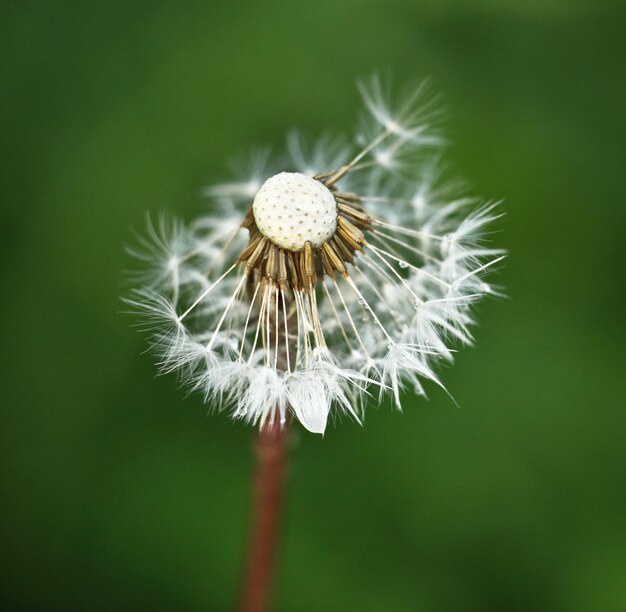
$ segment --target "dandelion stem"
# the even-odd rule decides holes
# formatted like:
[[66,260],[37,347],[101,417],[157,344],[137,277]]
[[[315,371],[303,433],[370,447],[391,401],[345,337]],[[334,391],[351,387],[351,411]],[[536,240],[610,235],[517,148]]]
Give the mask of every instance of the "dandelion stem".
[[[276,414],[266,421],[262,421],[255,443],[256,471],[253,482],[252,505],[252,521],[248,554],[240,605],[241,612],[266,612],[269,606],[279,539],[286,480],[286,470],[289,435],[289,417],[284,406],[276,408]],[[290,373],[298,348],[298,341],[294,327],[298,325],[292,305],[298,296],[277,288],[275,302],[271,297],[271,287],[265,288],[258,318],[261,322],[265,316],[268,327],[268,347],[273,319],[273,333],[278,337],[280,330],[280,317],[282,313],[284,329],[284,346],[277,340],[274,345],[275,353],[274,366],[277,371]],[[273,305],[276,311],[273,318],[269,312]],[[255,338],[252,351],[257,342]],[[280,292],[281,300],[277,300]],[[258,338],[258,325],[256,332]]]
[[284,494],[288,439],[288,428],[277,419],[259,431],[255,445],[257,465],[254,482],[253,499],[253,513],[250,546],[240,608],[241,612],[264,612],[269,609],[272,582],[277,552]]

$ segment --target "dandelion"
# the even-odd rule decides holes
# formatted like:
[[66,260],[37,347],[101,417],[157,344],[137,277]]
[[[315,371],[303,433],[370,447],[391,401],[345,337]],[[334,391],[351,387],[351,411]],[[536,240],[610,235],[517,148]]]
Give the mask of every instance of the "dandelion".
[[441,182],[437,101],[422,83],[397,101],[389,97],[377,76],[359,85],[369,115],[356,135],[363,148],[357,151],[327,136],[309,148],[295,132],[288,136],[289,159],[273,163],[266,151],[250,157],[250,172],[240,180],[212,186],[205,193],[217,203],[217,211],[185,227],[179,222],[152,224],[135,255],[147,265],[140,277],[143,284],[131,300],[153,327],[153,343],[162,373],[178,371],[185,383],[203,394],[207,403],[261,428],[286,423],[290,414],[311,432],[324,433],[329,417],[347,415],[362,423],[366,396],[391,394],[398,408],[405,386],[424,396],[424,381],[441,384],[436,373],[437,362],[453,360],[453,344],[471,344],[472,306],[485,295],[498,292],[484,278],[504,254],[488,245],[484,233],[496,216],[493,204],[478,205],[473,199],[454,195],[454,187]]
[[[379,78],[373,77],[359,84],[366,111],[355,138],[356,148],[327,135],[311,145],[295,133],[289,134],[286,159],[273,160],[267,151],[256,152],[247,160],[248,172],[234,180],[207,188],[204,193],[213,201],[213,211],[190,224],[160,221],[133,252],[146,265],[139,278],[141,285],[129,302],[146,317],[161,373],[178,372],[186,386],[201,393],[209,404],[278,437],[292,417],[313,433],[324,434],[329,418],[347,416],[362,423],[367,397],[391,397],[399,409],[405,388],[424,396],[426,381],[441,386],[436,366],[453,360],[454,346],[472,343],[473,307],[482,297],[499,292],[486,278],[505,255],[487,242],[488,227],[498,215],[494,203],[482,203],[461,194],[462,184],[444,181],[440,103],[423,83],[394,98]],[[262,549],[272,538],[267,536],[253,548]]]

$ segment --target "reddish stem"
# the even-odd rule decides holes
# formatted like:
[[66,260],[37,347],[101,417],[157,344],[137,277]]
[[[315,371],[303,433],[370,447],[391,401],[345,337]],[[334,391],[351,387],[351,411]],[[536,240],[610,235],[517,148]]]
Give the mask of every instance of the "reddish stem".
[[252,527],[245,579],[240,607],[241,612],[266,612],[269,605],[278,541],[285,481],[288,429],[276,423],[259,431],[255,446],[257,466],[254,482]]

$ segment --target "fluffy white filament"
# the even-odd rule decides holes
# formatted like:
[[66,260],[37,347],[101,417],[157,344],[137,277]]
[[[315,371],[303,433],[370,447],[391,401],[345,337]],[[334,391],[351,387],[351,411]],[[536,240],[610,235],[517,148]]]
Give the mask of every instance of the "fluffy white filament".
[[[493,204],[482,204],[457,193],[461,184],[441,181],[440,153],[432,151],[443,144],[437,129],[437,106],[422,84],[397,101],[388,96],[379,79],[374,78],[359,87],[369,116],[356,134],[357,150],[327,135],[311,146],[293,132],[287,142],[292,161],[274,165],[266,152],[253,155],[247,176],[205,190],[215,204],[213,214],[206,214],[187,227],[177,221],[153,223],[132,253],[145,265],[136,281],[141,285],[129,302],[145,315],[162,372],[175,372],[217,410],[228,409],[233,417],[261,426],[287,420],[289,412],[310,431],[323,434],[329,418],[348,415],[362,422],[365,396],[391,396],[399,408],[403,391],[407,386],[424,396],[424,380],[440,384],[435,372],[438,361],[453,361],[454,346],[472,343],[472,307],[484,296],[498,293],[485,278],[504,255],[486,240],[488,228],[497,215]],[[240,225],[264,182],[275,173],[302,172],[315,188],[312,176],[322,177],[342,192],[358,194],[364,211],[373,217],[364,248],[347,267],[348,276],[320,277],[314,289],[290,293],[271,283],[259,283],[249,291],[244,264],[234,265],[249,236]],[[302,237],[286,235],[281,226],[278,246],[297,250],[303,247]],[[334,233],[334,222],[322,238],[320,243]],[[281,353],[288,361],[279,366]],[[298,348],[290,358],[289,346]]]

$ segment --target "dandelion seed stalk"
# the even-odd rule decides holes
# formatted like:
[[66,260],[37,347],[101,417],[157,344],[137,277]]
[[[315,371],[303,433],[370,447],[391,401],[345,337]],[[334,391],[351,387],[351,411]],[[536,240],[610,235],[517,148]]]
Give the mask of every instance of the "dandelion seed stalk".
[[258,431],[255,443],[255,452],[257,464],[253,487],[253,512],[248,555],[240,604],[240,612],[263,612],[268,609],[270,600],[280,537],[285,491],[289,433],[288,428],[276,423]]
[[[240,603],[240,612],[263,612],[269,608],[281,531],[286,483],[290,418],[282,420],[272,418],[259,429],[255,439],[254,450],[256,463],[252,491],[252,513],[248,554]],[[274,367],[281,372],[289,371],[291,361],[297,350],[294,340],[294,315],[283,291],[281,300],[277,290],[275,299],[270,302],[274,316],[269,317],[268,341],[274,335]],[[279,333],[282,324],[284,332],[284,343],[279,342]]]

